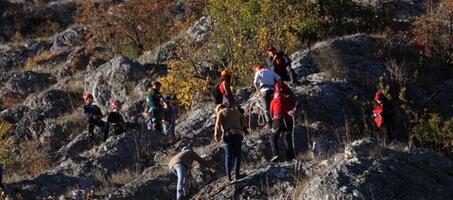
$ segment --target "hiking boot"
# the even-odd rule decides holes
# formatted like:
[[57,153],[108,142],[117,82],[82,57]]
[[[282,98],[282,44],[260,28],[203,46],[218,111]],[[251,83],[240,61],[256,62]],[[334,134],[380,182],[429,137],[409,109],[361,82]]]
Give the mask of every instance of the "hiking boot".
[[271,162],[274,162],[278,160],[279,158],[279,156],[274,156],[271,160]]

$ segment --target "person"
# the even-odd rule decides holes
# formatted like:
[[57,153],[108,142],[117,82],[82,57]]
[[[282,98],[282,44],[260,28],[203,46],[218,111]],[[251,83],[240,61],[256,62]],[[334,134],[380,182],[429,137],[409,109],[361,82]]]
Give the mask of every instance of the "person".
[[219,90],[222,96],[223,96],[223,101],[221,102],[225,103],[227,102],[233,104],[235,103],[235,100],[233,92],[230,85],[232,76],[230,71],[226,69],[221,72],[221,77],[219,85]]
[[100,127],[103,133],[103,141],[107,140],[108,137],[109,127],[108,123],[102,121],[102,114],[101,110],[98,106],[94,104],[94,98],[92,94],[90,93],[86,93],[83,97],[83,98],[85,105],[83,106],[84,114],[84,118],[87,120],[88,124],[88,133],[91,139],[91,142],[94,142],[94,130],[95,126]]
[[107,117],[107,121],[109,124],[110,128],[110,132],[109,136],[115,135],[119,135],[125,132],[127,127],[121,114],[120,111],[122,107],[122,103],[120,101],[116,100],[112,100],[111,104],[111,108],[112,110]]
[[273,156],[271,160],[273,162],[280,158],[279,154],[278,141],[280,135],[282,135],[286,156],[286,160],[289,161],[295,158],[294,151],[292,144],[292,140],[293,122],[291,115],[295,114],[294,113],[295,105],[295,99],[294,95],[288,86],[282,82],[277,84],[276,83],[274,96],[271,102],[270,111],[272,115],[272,125],[270,143]]
[[270,46],[267,50],[268,55],[267,62],[268,66],[272,68],[272,70],[280,76],[283,81],[289,81],[293,82],[291,83],[296,85],[300,84],[298,80],[297,81],[297,76],[294,70],[291,66],[291,61],[288,55],[281,51],[282,52],[277,52],[277,51],[274,46]]
[[184,147],[181,152],[172,157],[168,165],[169,169],[173,173],[178,176],[177,183],[176,197],[178,200],[188,196],[188,178],[189,178],[188,174],[192,165],[194,161],[198,162],[201,166],[208,167],[213,174],[215,171],[215,166],[213,163],[206,161],[188,147]]
[[148,130],[153,130],[162,132],[162,111],[163,113],[162,96],[160,92],[161,84],[161,83],[157,81],[153,81],[151,85],[152,87],[147,96],[146,100],[145,109],[143,115],[148,118],[148,121],[147,126]]
[[216,121],[215,125],[214,138],[216,142],[220,142],[222,139],[225,144],[224,146],[225,158],[225,167],[226,175],[229,181],[232,181],[231,174],[234,164],[235,170],[235,181],[244,177],[240,174],[241,154],[241,147],[243,138],[243,134],[247,131],[243,117],[236,105],[232,104],[220,104],[216,106]]
[[177,110],[175,106],[173,105],[171,96],[166,95],[166,96],[163,97],[164,108],[163,119],[163,133],[168,136],[170,137],[174,137],[175,131],[175,126],[177,115]]
[[382,145],[385,146],[387,142],[391,142],[396,139],[394,123],[394,110],[393,106],[380,90],[375,93],[374,100],[373,117],[373,121],[378,133],[378,138],[382,138]]
[[275,89],[274,91],[274,86],[276,82],[281,81],[281,80],[280,76],[273,71],[265,68],[264,67],[263,65],[257,64],[255,67],[254,85],[256,89],[256,90],[260,95],[260,100],[261,104],[265,111],[265,119],[267,123],[267,128],[271,128],[270,127],[272,123],[272,119],[270,113],[270,103],[272,99]]

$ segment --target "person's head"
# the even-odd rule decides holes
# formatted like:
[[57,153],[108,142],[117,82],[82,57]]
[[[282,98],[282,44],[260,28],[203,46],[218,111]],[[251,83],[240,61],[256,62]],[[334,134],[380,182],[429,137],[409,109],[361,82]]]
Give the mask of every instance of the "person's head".
[[164,103],[168,105],[171,105],[172,97],[169,95],[164,95],[163,98],[162,97]]
[[382,100],[383,101],[385,97],[383,93],[379,90],[375,93],[374,99],[377,103],[382,104]]
[[275,47],[271,46],[267,48],[267,52],[270,57],[272,57],[276,54],[276,50]]
[[92,94],[90,93],[85,93],[83,97],[84,103],[87,104],[92,104],[94,102],[94,98]]
[[152,89],[159,91],[161,87],[161,83],[157,81],[153,81],[151,85]]
[[121,110],[122,104],[119,100],[112,100],[111,105],[112,110]]
[[230,80],[231,78],[231,72],[227,69],[226,69],[222,71],[221,74],[221,79],[224,80]]
[[255,65],[255,71],[257,72],[265,68],[264,67],[264,66],[260,64],[256,64],[258,65]]

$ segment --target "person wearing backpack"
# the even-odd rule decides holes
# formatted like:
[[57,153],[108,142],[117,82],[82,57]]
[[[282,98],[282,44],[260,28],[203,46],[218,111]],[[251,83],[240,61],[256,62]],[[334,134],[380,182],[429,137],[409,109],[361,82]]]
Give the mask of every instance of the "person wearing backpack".
[[238,180],[244,177],[244,175],[240,174],[241,154],[241,147],[244,133],[247,133],[247,131],[244,118],[239,110],[236,105],[232,104],[220,104],[216,106],[216,121],[215,125],[214,138],[216,142],[220,142],[222,139],[225,144],[224,146],[225,158],[225,167],[226,175],[229,181],[232,181],[231,173],[234,165],[235,171],[235,180]]
[[270,143],[273,156],[271,160],[273,162],[280,158],[279,154],[278,141],[280,135],[282,135],[286,156],[286,160],[289,161],[295,158],[295,155],[292,143],[292,133],[294,124],[291,115],[295,114],[294,113],[295,105],[295,99],[294,95],[288,86],[282,82],[276,84],[274,96],[271,103],[270,111],[272,115],[272,125]]
[[382,138],[382,145],[384,146],[389,143],[396,139],[395,127],[394,122],[394,110],[393,106],[379,89],[375,94],[373,104],[374,104],[373,113],[372,118],[373,116],[373,123],[377,130],[378,138]]
[[276,48],[272,46],[268,48],[267,49],[268,56],[267,61],[267,63],[270,68],[276,73],[280,76],[283,81],[291,81],[291,83],[297,85],[301,83],[297,80],[297,76],[294,70],[291,66],[291,60],[288,55],[281,51],[279,52],[275,49]]
[[183,198],[187,197],[189,191],[188,189],[190,168],[192,167],[193,162],[197,162],[204,167],[208,167],[211,173],[215,173],[215,164],[207,161],[202,158],[189,147],[183,147],[181,152],[172,157],[168,165],[170,171],[178,177],[177,180],[176,199],[179,200]]
[[111,107],[112,111],[108,114],[107,121],[108,122],[110,127],[110,131],[109,136],[118,135],[119,135],[125,132],[127,127],[127,126],[120,112],[121,108],[122,108],[122,104],[120,101],[116,100],[112,100],[111,105]]
[[264,66],[257,64],[255,67],[254,85],[256,89],[256,90],[260,95],[260,99],[261,105],[265,110],[265,119],[267,124],[266,127],[270,129],[272,122],[272,118],[270,114],[270,103],[273,97],[274,91],[274,85],[281,80],[280,76],[273,71],[268,69],[264,68]]
[[102,120],[102,115],[103,117],[101,110],[98,106],[94,104],[94,98],[92,94],[90,93],[86,93],[83,97],[84,102],[85,104],[83,108],[84,117],[88,124],[88,133],[92,143],[96,142],[95,141],[94,129],[96,126],[101,128],[101,129],[103,133],[103,141],[107,140],[109,131],[109,124],[103,121]]
[[162,117],[163,111],[162,98],[162,94],[160,93],[161,83],[157,81],[153,81],[151,85],[152,87],[147,96],[146,100],[145,109],[143,115],[148,118],[147,128],[150,130],[158,131],[162,132]]

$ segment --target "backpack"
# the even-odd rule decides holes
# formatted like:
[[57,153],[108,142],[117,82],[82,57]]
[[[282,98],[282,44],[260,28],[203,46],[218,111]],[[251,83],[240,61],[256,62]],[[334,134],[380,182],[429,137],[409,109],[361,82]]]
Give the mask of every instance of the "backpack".
[[279,53],[278,54],[280,58],[281,58],[283,62],[285,67],[290,66],[291,64],[291,60],[288,55],[282,52],[281,52]]
[[223,101],[223,96],[219,88],[219,87],[221,83],[222,82],[220,82],[215,85],[215,86],[211,88],[211,92],[210,90],[212,100],[216,103],[214,104],[221,104]]

